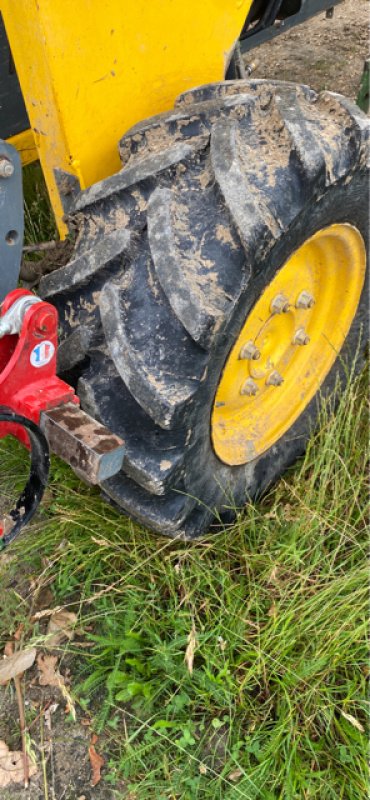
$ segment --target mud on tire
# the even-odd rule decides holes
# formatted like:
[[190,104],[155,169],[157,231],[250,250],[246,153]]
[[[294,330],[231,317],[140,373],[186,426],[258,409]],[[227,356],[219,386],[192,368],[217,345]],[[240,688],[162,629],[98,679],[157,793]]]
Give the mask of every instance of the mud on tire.
[[[122,472],[104,484],[104,492],[125,511],[154,530],[166,535],[194,537],[208,529],[215,516],[229,520],[231,509],[259,496],[302,451],[319,409],[315,398],[289,431],[268,451],[246,466],[229,467],[217,458],[211,444],[210,417],[216,389],[226,358],[248,314],[263,290],[292,252],[320,228],[339,221],[354,224],[367,240],[366,119],[359,109],[340,96],[280,82],[236,81],[201,87],[179,97],[174,110],[137,125],[119,142],[124,169],[76,196],[69,206],[69,223],[79,232],[72,262],[41,280],[40,294],[58,307],[61,326],[60,369],[76,371],[82,407],[126,440],[126,453]],[[353,324],[337,361],[321,388],[322,397],[333,392],[337,377],[345,381],[344,363],[357,352],[360,369],[362,348],[357,345],[366,328],[366,286]]]

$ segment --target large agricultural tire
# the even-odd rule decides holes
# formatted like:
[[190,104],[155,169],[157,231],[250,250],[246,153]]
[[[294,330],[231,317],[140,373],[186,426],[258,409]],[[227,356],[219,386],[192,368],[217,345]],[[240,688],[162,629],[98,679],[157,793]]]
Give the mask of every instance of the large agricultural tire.
[[[272,445],[246,463],[227,463],[215,454],[211,433],[215,396],[229,354],[257,300],[295,250],[316,233],[332,225],[352,226],[368,245],[366,155],[367,120],[357,107],[334,93],[317,94],[305,87],[256,80],[218,83],[181,95],[173,111],[136,125],[119,143],[124,170],[77,195],[70,204],[69,222],[77,231],[75,255],[70,264],[41,279],[40,294],[59,308],[61,331],[60,365],[62,372],[73,367],[79,377],[78,390],[83,407],[125,440],[126,452],[122,473],[104,483],[103,490],[112,501],[142,523],[162,534],[192,538],[207,530],[215,518],[230,520],[233,509],[262,494],[301,453],[318,416],[319,400],[343,388],[349,372],[361,369],[367,325],[367,290],[364,286],[341,350],[309,402],[301,402],[301,413]],[[351,294],[351,286],[341,285],[338,293]]]

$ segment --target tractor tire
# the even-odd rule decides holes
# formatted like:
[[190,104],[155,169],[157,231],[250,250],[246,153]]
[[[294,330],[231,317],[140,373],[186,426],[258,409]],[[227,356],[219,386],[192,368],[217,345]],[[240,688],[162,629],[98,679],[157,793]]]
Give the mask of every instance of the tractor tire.
[[[103,494],[138,521],[161,534],[188,539],[206,532],[215,521],[229,521],[248,500],[256,499],[301,455],[318,416],[321,402],[345,386],[349,367],[352,375],[363,366],[368,310],[366,280],[354,307],[353,317],[336,359],[318,383],[313,397],[302,398],[299,382],[291,391],[292,423],[266,450],[242,463],[230,463],[216,455],[211,430],[215,401],[224,366],[249,314],[287,260],[308,238],[330,225],[354,227],[366,245],[368,238],[368,186],[366,168],[367,119],[355,105],[338,95],[326,92],[319,95],[304,86],[258,80],[227,82],[201,87],[180,95],[174,110],[136,125],[119,143],[124,168],[118,173],[69,199],[68,223],[78,233],[72,262],[40,280],[40,296],[56,305],[60,316],[61,340],[59,363],[62,374],[78,376],[77,389],[84,409],[125,440],[126,450],[122,472],[103,483]],[[299,394],[300,413],[295,419],[294,403]],[[352,290],[342,285],[338,295]]]

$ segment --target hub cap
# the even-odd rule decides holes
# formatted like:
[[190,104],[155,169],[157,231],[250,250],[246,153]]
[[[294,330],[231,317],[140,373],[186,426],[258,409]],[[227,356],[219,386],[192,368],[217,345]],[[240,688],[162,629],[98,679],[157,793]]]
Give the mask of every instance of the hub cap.
[[249,315],[225,365],[216,394],[212,415],[211,430],[214,451],[225,464],[236,465],[248,463],[267,450],[286,432],[300,415],[318,390],[336,359],[350,328],[357,309],[365,276],[366,256],[363,238],[357,229],[348,224],[335,224],[321,230],[305,242],[289,259],[266,288]]

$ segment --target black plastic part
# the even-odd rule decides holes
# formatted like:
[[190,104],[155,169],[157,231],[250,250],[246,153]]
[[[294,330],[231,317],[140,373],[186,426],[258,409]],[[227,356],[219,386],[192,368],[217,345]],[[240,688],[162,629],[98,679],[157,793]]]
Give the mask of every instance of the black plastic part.
[[31,447],[30,458],[31,462],[29,478],[24,490],[17,501],[15,507],[11,510],[9,515],[14,522],[13,528],[0,539],[0,551],[10,544],[25,525],[29,523],[36,512],[42,499],[48,480],[50,464],[49,446],[46,438],[41,430],[36,424],[24,417],[16,414],[9,409],[0,406],[0,423],[10,423],[24,428],[29,436]]
[[0,137],[5,139],[26,130],[30,127],[27,113],[21,91],[15,67],[2,18],[0,14],[0,108],[1,112],[0,117]]
[[15,148],[0,139],[0,160],[5,159],[12,164],[14,171],[10,177],[0,177],[0,303],[9,292],[17,287],[22,253],[24,225],[22,181],[22,171],[20,157]]

